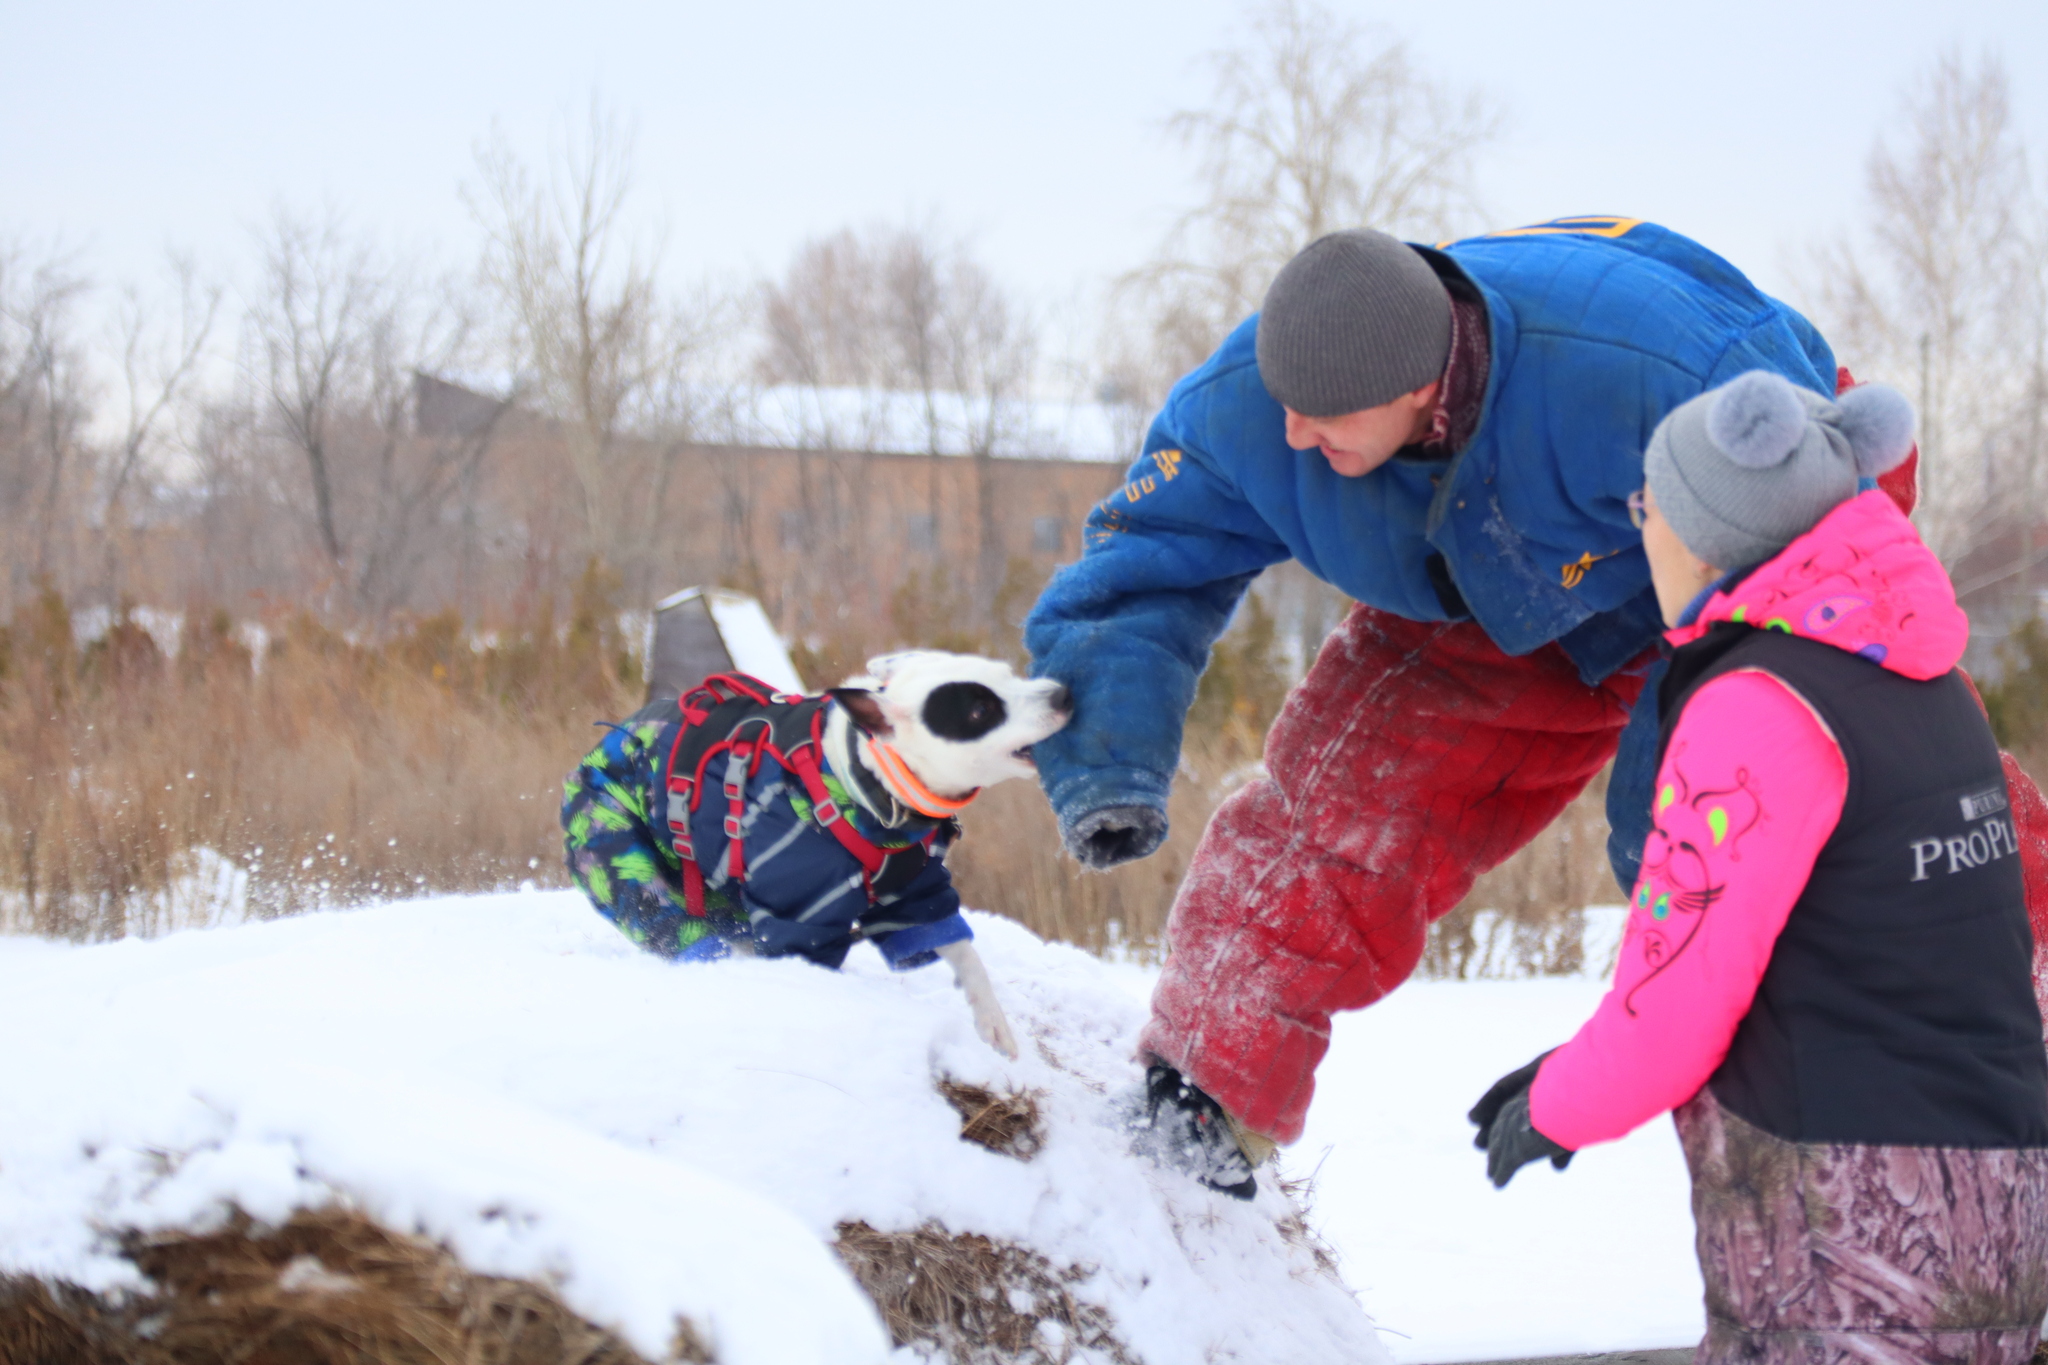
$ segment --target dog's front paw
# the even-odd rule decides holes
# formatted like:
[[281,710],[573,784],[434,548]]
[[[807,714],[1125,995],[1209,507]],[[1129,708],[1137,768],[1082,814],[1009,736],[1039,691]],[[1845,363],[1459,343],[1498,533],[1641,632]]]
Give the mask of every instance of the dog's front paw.
[[984,964],[971,943],[963,940],[944,945],[936,951],[953,969],[956,982],[968,1001],[977,1035],[992,1048],[1012,1061],[1019,1057],[1018,1044],[998,1001]]
[[1133,805],[1103,808],[1062,823],[1062,840],[1072,856],[1089,870],[1105,870],[1152,854],[1163,842],[1169,829],[1164,812],[1149,805]]
[[1017,1060],[1020,1054],[1019,1046],[1005,1015],[991,998],[985,1005],[981,1002],[974,1002],[974,1021],[977,1033],[985,1043],[1009,1060]]

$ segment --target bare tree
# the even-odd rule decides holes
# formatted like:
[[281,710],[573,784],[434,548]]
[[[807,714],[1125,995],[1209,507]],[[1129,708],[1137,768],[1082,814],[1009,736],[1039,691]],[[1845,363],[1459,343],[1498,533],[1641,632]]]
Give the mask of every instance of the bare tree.
[[[947,239],[934,227],[876,225],[863,230],[845,229],[801,246],[782,279],[764,286],[762,297],[763,348],[755,365],[761,379],[798,389],[797,441],[818,448],[920,450],[935,461],[963,455],[976,460],[976,561],[971,592],[979,612],[990,610],[1008,564],[988,464],[1028,430],[1028,400],[1037,358],[1037,329],[963,243]],[[843,501],[822,499],[804,515],[818,517],[818,529],[860,534],[865,518],[857,513],[849,521]],[[927,481],[927,516],[934,527],[942,515],[936,474]]]
[[332,216],[318,227],[280,211],[267,235],[264,287],[251,314],[255,378],[276,435],[304,468],[312,523],[334,581],[345,590],[347,604],[379,617],[409,600],[441,515],[488,450],[496,423],[454,433],[420,433],[414,420],[415,374],[443,370],[463,352],[471,320],[450,286],[420,281],[415,272],[385,263],[369,241],[353,237]]
[[883,310],[878,296],[883,284],[876,248],[886,249],[887,231],[863,233],[847,228],[804,244],[797,250],[781,280],[763,285],[761,308],[765,345],[755,367],[765,381],[820,388],[885,386],[884,343],[877,324]]
[[586,553],[624,562],[630,580],[644,576],[646,552],[658,536],[667,487],[695,417],[694,367],[724,317],[721,303],[708,289],[685,301],[664,297],[659,285],[660,248],[631,242],[622,213],[632,185],[632,136],[595,104],[579,132],[564,144],[544,174],[537,175],[499,138],[476,153],[479,183],[466,191],[473,214],[489,236],[482,273],[507,315],[511,345],[537,404],[560,424],[582,515]]
[[32,576],[58,575],[69,569],[70,533],[76,526],[73,503],[84,494],[84,480],[74,478],[87,453],[83,433],[90,413],[84,349],[76,334],[75,309],[90,287],[68,256],[55,251],[32,263],[26,248],[0,244],[0,516],[4,518],[14,592],[20,592]]
[[1256,310],[1274,273],[1304,245],[1331,231],[1360,225],[1428,237],[1446,236],[1479,212],[1473,177],[1474,156],[1498,135],[1502,119],[1478,93],[1457,93],[1419,71],[1400,41],[1346,21],[1311,0],[1273,0],[1250,11],[1245,36],[1208,56],[1214,84],[1208,105],[1173,115],[1168,128],[1198,155],[1200,198],[1173,227],[1154,261],[1119,280],[1116,302],[1134,336],[1112,346],[1111,389],[1133,405],[1151,406],[1171,382],[1205,359],[1231,327]]
[[976,614],[992,633],[1006,624],[993,619],[1010,558],[995,504],[995,480],[991,462],[1013,428],[1026,424],[1019,411],[1026,396],[1036,356],[1036,338],[986,270],[957,252],[944,274],[943,307],[936,311],[936,328],[948,386],[960,396],[963,445],[974,461],[977,534],[977,550],[973,602]]
[[1866,242],[1839,241],[1818,254],[1816,313],[1842,360],[1862,377],[1885,378],[1918,395],[1923,496],[1919,518],[1929,542],[1953,568],[2012,527],[2015,514],[2030,524],[2038,507],[2044,356],[2048,343],[2048,217],[2030,179],[2027,148],[2013,117],[2009,80],[2000,59],[1989,53],[1973,65],[1953,51],[1937,58],[1903,100],[1901,145],[1880,138],[1868,162],[1869,225]]
[[818,391],[839,390],[849,402],[819,403],[799,414],[798,438],[820,447],[860,448],[880,444],[926,452],[998,450],[1020,433],[1012,406],[1028,392],[1038,351],[1036,327],[965,246],[930,227],[879,225],[843,230],[800,246],[783,276],[761,290],[762,347],[753,367],[763,382]]
[[318,227],[279,210],[265,240],[264,288],[250,319],[260,367],[259,381],[282,434],[304,460],[312,503],[314,527],[330,563],[339,571],[347,560],[339,516],[333,443],[341,413],[364,400],[363,371],[386,287],[367,244],[349,240],[334,216]]
[[136,477],[163,440],[165,429],[198,381],[224,293],[220,286],[202,281],[192,258],[173,254],[168,265],[176,298],[172,319],[161,319],[135,287],[126,288],[114,322],[115,340],[119,348],[125,420],[119,443],[108,453],[98,516],[103,529],[108,599],[117,600],[124,594],[120,556],[126,525],[124,499]]

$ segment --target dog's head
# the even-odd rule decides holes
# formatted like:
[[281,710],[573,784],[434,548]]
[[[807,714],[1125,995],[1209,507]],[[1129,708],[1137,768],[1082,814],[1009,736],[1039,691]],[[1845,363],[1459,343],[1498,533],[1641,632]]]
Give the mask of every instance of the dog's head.
[[891,747],[922,784],[938,795],[955,799],[1008,778],[1033,775],[1030,747],[1060,729],[1072,715],[1067,687],[1050,679],[1020,679],[1005,663],[980,657],[918,650],[884,656],[868,662],[868,675],[851,679],[831,693],[864,732]]

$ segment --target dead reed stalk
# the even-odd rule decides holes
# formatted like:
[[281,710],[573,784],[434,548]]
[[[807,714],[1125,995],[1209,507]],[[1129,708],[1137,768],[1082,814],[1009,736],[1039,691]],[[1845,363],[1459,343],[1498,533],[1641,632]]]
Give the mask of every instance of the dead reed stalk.
[[952,1234],[935,1222],[907,1232],[880,1232],[864,1222],[840,1223],[834,1250],[881,1311],[895,1344],[937,1347],[953,1365],[1068,1365],[1082,1349],[1117,1365],[1138,1365],[1127,1346],[1117,1337],[1108,1310],[1075,1297],[1073,1288],[1093,1277],[1092,1267],[1056,1267],[1042,1255],[977,1234]]
[[[77,644],[66,604],[46,590],[0,632],[0,928],[86,940],[407,896],[563,883],[557,811],[560,779],[596,740],[591,722],[623,717],[639,703],[638,677],[619,636],[616,577],[592,564],[560,618],[548,600],[486,632],[447,614],[410,622],[378,640],[353,639],[305,612],[273,618],[254,658],[246,630],[218,612],[190,608],[174,657],[126,613],[92,645]],[[1095,951],[1157,959],[1175,893],[1213,809],[1256,772],[1264,733],[1287,691],[1269,619],[1255,603],[1215,652],[1189,723],[1166,846],[1149,858],[1104,874],[1084,874],[1061,848],[1055,819],[1034,783],[1004,783],[971,807],[953,866],[965,903],[1016,919],[1040,935]],[[1598,782],[1550,831],[1491,874],[1432,932],[1424,973],[1459,977],[1511,959],[1522,972],[1577,970],[1580,906],[1607,895]],[[806,652],[813,668],[842,666],[897,643],[929,643],[1017,658],[1017,642],[964,629],[948,598],[903,592],[895,621]]]
[[961,1139],[975,1143],[997,1153],[1028,1162],[1040,1151],[1043,1141],[1037,1091],[998,1092],[949,1078],[941,1078],[935,1087],[961,1117]]
[[1125,953],[1139,960],[1155,960],[1164,947],[1167,918],[1183,875],[1212,813],[1224,798],[1255,771],[1256,735],[1248,746],[1243,736],[1190,730],[1182,769],[1169,801],[1170,834],[1164,846],[1148,858],[1104,873],[1085,872],[1063,850],[1055,818],[1037,784],[1014,781],[992,789],[970,807],[963,820],[965,836],[949,860],[965,904],[1016,919],[1041,937],[1071,943],[1095,953]]
[[[329,1208],[299,1212],[281,1227],[265,1228],[240,1215],[212,1233],[128,1234],[122,1252],[150,1279],[146,1293],[108,1297],[24,1277],[0,1279],[0,1365],[397,1365],[649,1365],[617,1335],[578,1316],[542,1285],[467,1271],[446,1248],[392,1232],[350,1210]],[[711,1362],[713,1357],[696,1327],[680,1319],[668,1361]]]
[[351,642],[303,616],[282,623],[256,660],[225,625],[188,627],[175,658],[126,621],[89,649],[74,648],[60,603],[26,629],[18,617],[0,684],[0,929],[93,941],[205,922],[224,913],[263,917],[405,895],[507,888],[525,880],[560,884],[561,848],[556,815],[562,776],[596,739],[590,722],[629,709],[630,693],[608,669],[571,667],[548,622],[481,650],[434,620],[377,647]]

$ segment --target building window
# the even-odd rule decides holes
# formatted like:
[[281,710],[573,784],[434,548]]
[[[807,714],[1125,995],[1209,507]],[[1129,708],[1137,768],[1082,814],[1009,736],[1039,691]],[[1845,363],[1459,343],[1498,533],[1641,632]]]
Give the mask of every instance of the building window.
[[781,548],[787,551],[803,549],[805,540],[805,520],[801,511],[785,511],[780,514],[779,527]]
[[906,538],[909,548],[915,551],[930,552],[936,548],[936,518],[929,513],[912,513],[907,516]]
[[1056,554],[1064,549],[1064,519],[1056,516],[1040,516],[1033,519],[1032,527],[1032,544],[1035,553]]

